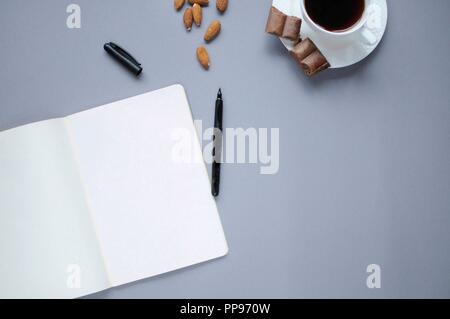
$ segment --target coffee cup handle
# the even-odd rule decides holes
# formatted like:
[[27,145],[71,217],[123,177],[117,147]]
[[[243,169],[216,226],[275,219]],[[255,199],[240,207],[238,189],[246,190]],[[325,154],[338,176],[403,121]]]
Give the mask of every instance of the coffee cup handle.
[[377,38],[373,32],[366,26],[364,26],[361,30],[360,34],[363,42],[368,45],[372,45],[376,44],[377,40]]

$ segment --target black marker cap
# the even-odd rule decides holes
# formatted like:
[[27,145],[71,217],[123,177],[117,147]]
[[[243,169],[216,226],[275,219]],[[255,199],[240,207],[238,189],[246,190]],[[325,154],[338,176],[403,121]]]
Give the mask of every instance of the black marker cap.
[[126,67],[137,76],[139,76],[143,70],[140,63],[135,59],[134,59],[132,55],[118,45],[112,42],[111,42],[104,44],[104,49],[118,61]]

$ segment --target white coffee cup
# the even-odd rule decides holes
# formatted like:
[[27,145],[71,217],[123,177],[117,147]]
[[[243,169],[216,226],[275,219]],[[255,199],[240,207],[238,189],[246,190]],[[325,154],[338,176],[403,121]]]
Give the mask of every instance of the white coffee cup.
[[369,8],[372,3],[372,0],[365,0],[365,7],[361,17],[358,22],[348,29],[341,31],[331,31],[327,30],[318,24],[313,21],[310,17],[306,9],[305,0],[301,0],[301,9],[303,14],[304,20],[312,29],[328,37],[335,39],[346,38],[355,35],[359,36],[360,40],[369,45],[373,45],[377,42],[377,38],[369,28],[368,29],[367,23]]

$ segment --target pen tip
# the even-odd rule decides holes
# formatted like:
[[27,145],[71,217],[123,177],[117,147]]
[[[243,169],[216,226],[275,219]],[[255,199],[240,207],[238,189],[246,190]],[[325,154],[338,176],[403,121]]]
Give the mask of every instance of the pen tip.
[[222,98],[222,93],[221,88],[219,88],[218,95],[219,98]]

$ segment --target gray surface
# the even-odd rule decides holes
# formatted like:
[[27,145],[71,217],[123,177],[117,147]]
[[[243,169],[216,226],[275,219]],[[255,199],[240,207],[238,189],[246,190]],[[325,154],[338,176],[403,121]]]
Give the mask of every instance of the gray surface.
[[[0,130],[39,120],[62,116],[175,83],[182,83],[187,90],[194,116],[212,126],[214,94],[220,85],[224,90],[226,101],[225,124],[230,127],[279,127],[281,134],[281,166],[277,176],[261,176],[257,165],[225,165],[223,169],[222,192],[218,203],[231,252],[226,258],[99,293],[94,297],[296,297],[450,297],[450,125],[449,55],[450,0],[419,1],[397,0],[389,2],[390,18],[385,38],[374,54],[360,64],[346,69],[327,72],[311,80],[305,78],[288,56],[279,41],[263,33],[270,0],[231,1],[230,10],[223,18],[223,34],[209,47],[213,65],[210,72],[201,71],[193,55],[205,29],[186,34],[181,24],[181,14],[173,12],[172,1],[101,1],[97,0],[49,1],[8,1],[0,2]],[[145,75],[137,81],[103,53],[102,43],[113,40],[132,50],[145,66]],[[82,10],[82,30],[67,30],[65,7],[72,2],[80,3]],[[373,263],[382,265],[382,289],[371,290],[366,287],[366,266]],[[215,8],[205,10],[205,23],[216,16]]]

